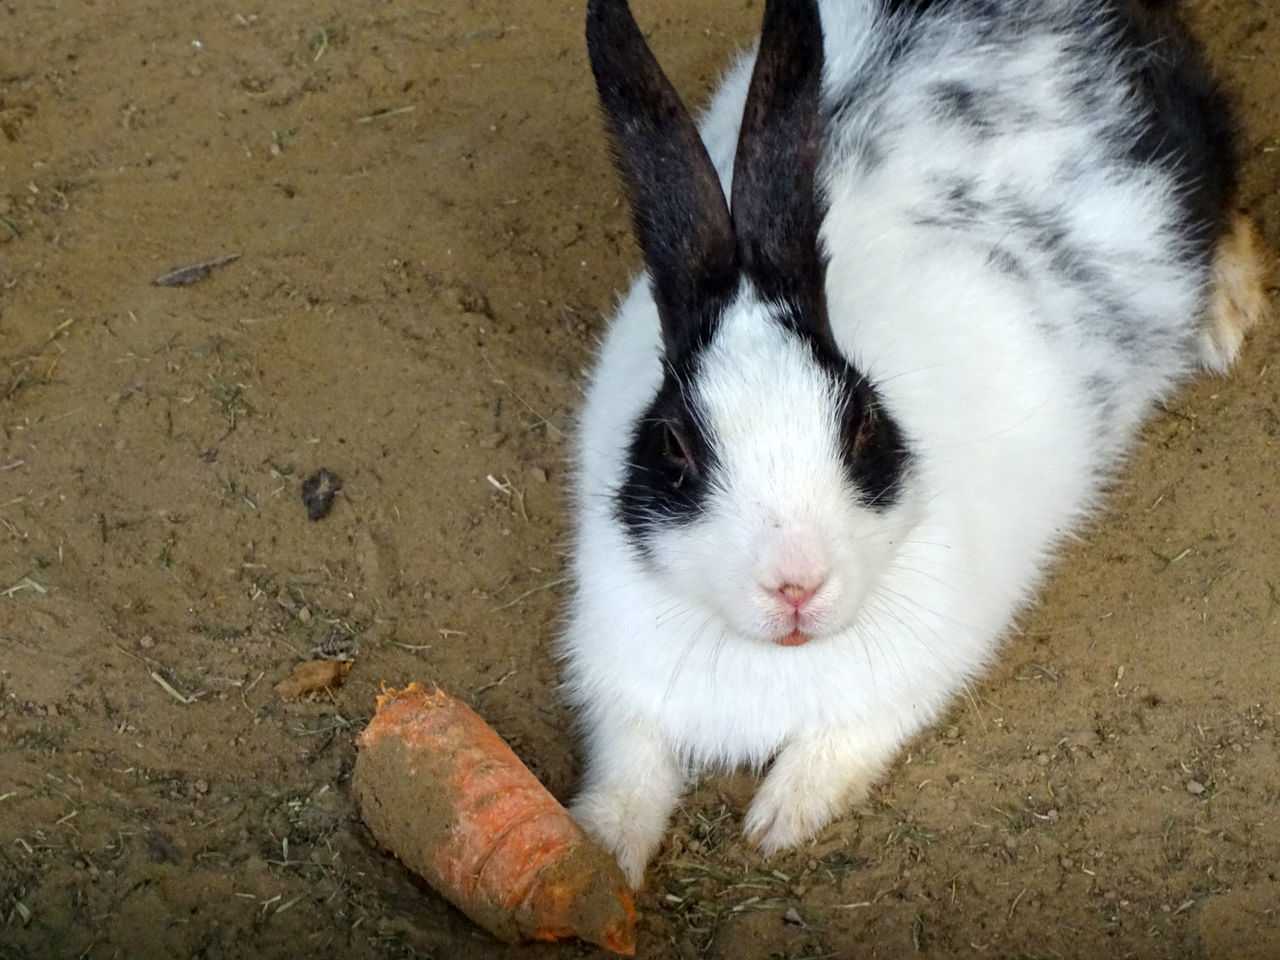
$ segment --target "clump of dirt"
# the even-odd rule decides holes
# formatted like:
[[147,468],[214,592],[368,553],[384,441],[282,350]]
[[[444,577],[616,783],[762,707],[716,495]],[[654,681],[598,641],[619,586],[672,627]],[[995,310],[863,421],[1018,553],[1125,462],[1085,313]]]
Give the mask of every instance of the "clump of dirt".
[[[558,798],[572,793],[577,756],[552,654],[563,586],[565,440],[601,319],[638,261],[595,111],[577,4],[325,5],[282,0],[259,9],[122,0],[108,5],[8,4],[0,15],[0,426],[0,957],[492,957],[508,955],[382,852],[358,820],[350,789],[354,744],[381,684],[433,679],[476,706]],[[868,806],[805,848],[766,862],[739,837],[750,777],[712,777],[691,796],[641,892],[638,955],[667,958],[909,955],[1242,957],[1280,954],[1278,797],[1276,515],[1280,409],[1276,324],[1255,331],[1232,377],[1194,383],[1153,420],[1093,532],[1071,549],[994,672],[908,753]],[[1273,249],[1280,240],[1279,5],[1184,3],[1241,109],[1244,200]],[[678,87],[696,101],[758,25],[760,3],[654,0],[636,8]],[[300,660],[352,663],[344,684],[294,702],[273,690]],[[323,467],[342,480],[327,517],[308,519],[300,484]],[[187,285],[156,285],[158,276],[239,253]],[[529,948],[540,956],[581,955],[564,946]]]

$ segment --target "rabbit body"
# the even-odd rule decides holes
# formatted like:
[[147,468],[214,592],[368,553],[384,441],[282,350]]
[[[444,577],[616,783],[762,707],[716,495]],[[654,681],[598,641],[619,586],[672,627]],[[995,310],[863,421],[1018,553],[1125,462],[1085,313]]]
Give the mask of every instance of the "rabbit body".
[[[589,384],[578,439],[573,599],[563,649],[568,696],[580,711],[587,753],[586,780],[573,812],[638,882],[690,774],[707,767],[771,765],[746,817],[746,831],[767,853],[803,841],[859,800],[903,746],[989,663],[1012,619],[1031,597],[1054,547],[1084,519],[1147,411],[1200,364],[1223,369],[1232,360],[1204,339],[1213,258],[1233,188],[1229,140],[1216,92],[1180,36],[1166,32],[1159,15],[1118,3],[1071,0],[821,2],[820,152],[815,167],[826,314],[838,358],[817,362],[817,341],[746,273],[722,298],[694,348],[675,349],[661,313],[662,271],[651,264],[619,305]],[[735,157],[757,56],[753,51],[733,66],[701,121],[700,134],[724,195],[734,197]],[[660,442],[666,466],[652,467],[637,437],[663,391],[682,397],[697,425]],[[888,421],[892,448],[870,467],[847,450]],[[671,467],[701,478],[692,492],[672,480],[669,505],[652,473]],[[853,385],[874,391],[857,428],[842,429]]]

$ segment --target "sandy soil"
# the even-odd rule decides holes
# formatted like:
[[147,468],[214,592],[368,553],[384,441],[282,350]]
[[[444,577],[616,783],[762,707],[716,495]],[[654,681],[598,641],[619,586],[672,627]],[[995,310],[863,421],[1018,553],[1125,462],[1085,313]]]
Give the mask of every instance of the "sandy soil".
[[[475,705],[560,798],[572,793],[577,760],[551,657],[563,572],[565,435],[601,316],[638,262],[594,111],[576,3],[196,3],[100,2],[0,4],[0,957],[509,957],[378,849],[355,815],[349,787],[354,741],[381,683],[434,679]],[[807,848],[765,863],[738,838],[750,778],[710,778],[692,795],[641,896],[641,957],[1280,957],[1280,665],[1280,368],[1277,324],[1252,337],[1232,378],[1197,382],[1153,421],[1094,531],[1071,550],[988,680],[910,750],[863,815],[845,820]],[[1242,107],[1246,201],[1273,247],[1280,238],[1280,1],[1207,0],[1190,4],[1194,22]],[[638,0],[637,9],[678,86],[696,100],[755,26],[762,6],[750,0]],[[355,660],[342,689],[310,702],[282,701],[272,685],[316,652]],[[299,482],[325,466],[345,485],[327,519],[308,521]],[[242,256],[186,288],[151,283],[174,267],[233,252]],[[571,944],[519,951],[546,958],[590,954]]]

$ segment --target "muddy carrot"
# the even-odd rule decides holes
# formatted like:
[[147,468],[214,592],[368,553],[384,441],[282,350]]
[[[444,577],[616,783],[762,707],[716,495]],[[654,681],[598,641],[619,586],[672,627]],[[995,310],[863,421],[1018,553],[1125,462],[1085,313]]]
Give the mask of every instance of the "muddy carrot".
[[353,785],[362,816],[377,839],[470,918],[501,940],[512,942],[578,937],[628,956],[634,952],[634,908],[626,882],[612,857],[596,846],[502,740],[472,709],[444,692],[412,684],[403,691],[388,691],[379,698],[375,717],[359,736]]

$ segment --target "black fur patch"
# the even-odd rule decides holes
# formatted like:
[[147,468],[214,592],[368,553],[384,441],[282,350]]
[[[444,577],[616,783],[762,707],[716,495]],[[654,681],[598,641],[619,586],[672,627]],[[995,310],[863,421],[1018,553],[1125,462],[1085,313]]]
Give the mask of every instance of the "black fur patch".
[[924,226],[944,227],[961,230],[972,228],[981,220],[989,217],[991,212],[989,203],[975,196],[977,185],[975,181],[958,176],[947,176],[934,179],[933,185],[936,189],[936,199],[929,203],[929,213],[921,213],[913,219],[916,224]]
[[813,321],[784,317],[783,324],[808,342],[814,358],[836,385],[838,394],[846,400],[841,408],[839,426],[841,453],[845,470],[860,495],[863,504],[878,511],[884,511],[899,503],[903,480],[910,457],[900,428],[880,405],[873,384],[828,342],[828,336],[816,335]]
[[1021,132],[1039,119],[1033,111],[1020,104],[1017,99],[995,90],[956,81],[945,81],[933,85],[928,91],[937,115],[943,121],[964,130],[976,140]]
[[1012,252],[1003,246],[996,245],[991,248],[986,261],[1000,272],[1025,281],[1028,277],[1027,269],[1020,259]]
[[993,125],[990,106],[984,104],[984,96],[972,86],[953,81],[934,84],[931,94],[938,110],[939,116],[946,120],[973,129],[978,135],[991,134]]
[[[679,370],[668,367],[657,395],[634,430],[627,451],[627,473],[615,499],[615,512],[635,544],[644,552],[649,533],[666,525],[694,523],[704,512],[721,464],[704,416],[686,385],[695,381],[702,348],[689,354]],[[886,511],[898,503],[910,458],[901,429],[879,404],[873,385],[815,330],[815,323],[797,316],[793,308],[784,308],[778,322],[809,345],[813,358],[835,385],[837,392],[845,401],[839,412],[839,434],[843,467],[862,505],[877,511]]]
[[627,474],[615,500],[615,513],[629,533],[629,539],[644,551],[648,532],[664,525],[690,523],[702,514],[719,465],[715,450],[706,430],[703,417],[686,386],[696,371],[687,367],[681,371],[668,368],[658,393],[634,431],[627,452]]
[[1181,201],[1198,261],[1207,264],[1226,225],[1227,214],[1235,202],[1237,161],[1234,145],[1235,124],[1230,104],[1213,78],[1199,50],[1164,3],[1142,5],[1121,2],[1121,42],[1133,51],[1134,68],[1129,80],[1145,114],[1146,127],[1128,151],[1131,161],[1153,165],[1172,171],[1182,188]]
[[939,8],[960,5],[961,0],[885,0],[883,6],[886,12],[892,15],[900,15],[917,16],[923,13]]
[[[864,381],[851,392],[841,418],[842,453],[846,469],[854,482],[864,505],[878,512],[886,511],[900,503],[904,478],[910,458],[901,430],[879,404],[875,391]],[[857,373],[846,365],[844,379],[847,390]]]

